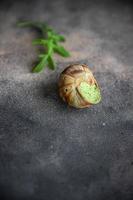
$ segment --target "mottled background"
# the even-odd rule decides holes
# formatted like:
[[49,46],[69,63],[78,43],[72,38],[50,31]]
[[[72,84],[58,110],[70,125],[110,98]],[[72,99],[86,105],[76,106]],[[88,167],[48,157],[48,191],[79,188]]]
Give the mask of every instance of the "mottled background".
[[[130,1],[118,1],[104,0],[83,1],[61,0],[47,1],[40,0],[28,1],[1,1],[0,6],[0,194],[1,200],[110,200],[133,200],[133,85],[133,7]],[[69,107],[59,99],[57,89],[57,81],[60,73],[69,63],[85,63],[89,65],[98,81],[101,87],[102,95],[102,102],[99,104],[89,109],[78,110]],[[37,48],[31,45],[32,39],[38,37],[34,31],[27,29],[21,29],[16,27],[16,22],[20,19],[28,19],[45,21],[59,32],[65,35],[67,40],[64,45],[71,53],[71,57],[66,59],[56,56],[57,68],[54,72],[47,69],[39,74],[32,74],[31,71],[33,63],[36,59],[38,52]]]

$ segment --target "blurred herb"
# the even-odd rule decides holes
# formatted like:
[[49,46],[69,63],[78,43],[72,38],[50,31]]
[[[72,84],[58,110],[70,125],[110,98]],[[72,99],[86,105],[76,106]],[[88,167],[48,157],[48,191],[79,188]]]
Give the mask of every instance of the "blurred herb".
[[25,22],[20,22],[16,24],[20,27],[29,27],[34,28],[40,32],[42,36],[42,38],[36,39],[35,38],[32,42],[33,45],[39,45],[44,47],[44,53],[40,53],[38,56],[39,60],[37,65],[34,67],[32,71],[35,72],[39,72],[41,71],[48,65],[49,68],[53,70],[55,69],[56,65],[56,64],[53,58],[53,54],[56,53],[57,53],[64,57],[69,57],[70,55],[70,54],[64,47],[59,44],[60,42],[64,42],[65,40],[64,36],[61,35],[56,33],[53,29],[45,24],[46,23],[39,22],[23,21]]

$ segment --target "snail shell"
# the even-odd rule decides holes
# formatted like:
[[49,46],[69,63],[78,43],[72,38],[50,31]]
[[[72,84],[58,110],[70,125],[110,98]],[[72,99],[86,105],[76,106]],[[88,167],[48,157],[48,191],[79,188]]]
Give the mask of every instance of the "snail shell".
[[71,106],[78,108],[82,108],[89,107],[93,104],[95,104],[99,103],[101,99],[100,90],[96,80],[95,79],[92,73],[89,69],[87,65],[83,64],[82,65],[76,64],[75,64],[67,67],[61,74],[59,80],[59,94],[61,98]]

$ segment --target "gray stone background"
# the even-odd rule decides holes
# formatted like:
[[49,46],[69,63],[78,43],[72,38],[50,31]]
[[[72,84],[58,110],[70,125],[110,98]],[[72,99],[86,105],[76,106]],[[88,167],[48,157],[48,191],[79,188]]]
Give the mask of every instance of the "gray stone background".
[[[109,0],[103,1],[85,1],[59,0],[51,1],[36,0],[32,1],[4,1],[0,3],[0,196],[2,200],[82,200],[133,200],[133,85],[133,7],[130,1],[113,1]],[[57,83],[60,72],[70,63],[85,63],[89,65],[101,87],[102,97],[102,103],[88,109],[78,109],[71,108],[61,101],[58,95]],[[37,56],[37,48],[31,45],[32,39],[38,37],[33,30],[17,28],[15,23],[20,19],[28,19],[45,21],[59,32],[65,35],[67,39],[64,45],[71,53],[71,57],[66,59],[56,56],[57,68],[54,72],[46,68],[41,74],[31,74],[32,65]]]

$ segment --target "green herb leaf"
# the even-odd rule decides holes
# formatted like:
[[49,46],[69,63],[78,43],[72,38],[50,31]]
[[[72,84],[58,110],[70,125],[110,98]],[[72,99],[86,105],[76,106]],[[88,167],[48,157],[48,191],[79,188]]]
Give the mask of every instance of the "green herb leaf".
[[48,55],[44,55],[46,56],[43,56],[42,60],[37,64],[37,66],[33,68],[32,72],[38,72],[43,71],[41,70],[45,68],[43,67],[45,67],[47,63]]
[[65,37],[61,35],[56,36],[58,37],[58,40],[64,42],[65,41]]
[[54,61],[50,55],[48,58],[49,68],[53,70],[55,69],[56,65]]
[[62,56],[65,57],[69,57],[70,55],[70,53],[62,46],[56,46],[55,44],[54,48],[55,52],[56,52]]
[[47,40],[41,39],[34,39],[32,42],[33,45],[46,45],[47,44]]
[[44,30],[48,29],[48,26],[45,24],[41,22],[37,22],[27,21],[21,21],[23,22],[18,22],[17,25],[19,27],[30,27],[37,28],[43,30],[41,29],[46,29]]

